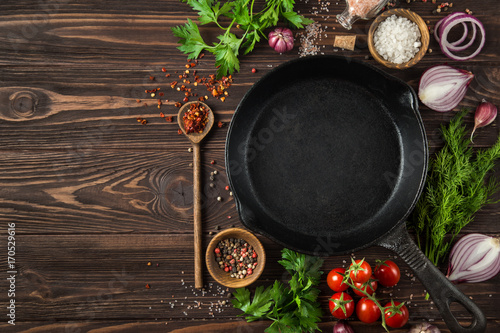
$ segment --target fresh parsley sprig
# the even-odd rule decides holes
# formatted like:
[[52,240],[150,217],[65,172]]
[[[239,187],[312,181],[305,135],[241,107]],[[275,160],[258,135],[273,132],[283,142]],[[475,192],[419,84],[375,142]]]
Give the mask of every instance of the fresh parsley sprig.
[[313,332],[319,328],[317,324],[321,319],[321,308],[317,299],[320,291],[316,287],[320,282],[322,272],[319,270],[323,263],[321,258],[300,254],[288,249],[282,249],[282,259],[278,262],[290,273],[290,279],[287,286],[279,281],[275,281],[273,285],[266,287],[260,286],[256,288],[252,300],[250,290],[246,288],[239,288],[234,293],[233,305],[244,312],[243,316],[249,322],[261,319],[273,320],[271,324],[264,332],[272,333]]
[[500,136],[494,145],[487,149],[479,149],[474,152],[471,146],[463,119],[468,112],[465,110],[456,115],[450,122],[448,126],[440,126],[445,145],[430,162],[426,185],[408,225],[415,230],[419,246],[430,260],[436,265],[440,264],[449,252],[453,240],[463,227],[472,221],[475,213],[485,205],[493,202],[491,196],[500,190],[500,184],[492,177],[486,181],[489,172],[494,168],[496,160],[500,159]]
[[[213,53],[215,57],[215,64],[218,78],[239,71],[239,54],[244,55],[252,51],[256,43],[260,41],[262,37],[267,38],[263,31],[277,24],[280,19],[294,28],[302,28],[313,21],[293,11],[295,0],[266,0],[264,8],[258,12],[254,11],[254,0],[237,0],[222,2],[214,0],[184,0],[199,14],[198,21],[200,25],[215,23],[223,32],[217,37],[218,41],[210,45],[201,36],[198,25],[190,19],[183,25],[172,28],[174,35],[179,38],[179,50],[188,55],[188,59],[196,59],[203,50]],[[240,38],[233,32],[235,27],[241,30]],[[221,21],[227,21],[231,22],[226,26],[222,25]]]

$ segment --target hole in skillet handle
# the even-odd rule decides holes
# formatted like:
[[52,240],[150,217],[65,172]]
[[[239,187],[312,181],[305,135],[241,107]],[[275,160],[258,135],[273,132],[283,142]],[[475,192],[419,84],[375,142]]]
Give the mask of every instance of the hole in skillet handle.
[[[468,297],[455,287],[421,251],[410,236],[406,228],[406,224],[402,221],[397,224],[389,233],[377,242],[378,245],[393,251],[397,253],[408,265],[414,272],[428,292],[431,296],[442,317],[450,331],[454,333],[481,333],[486,331],[486,319],[484,315],[477,305]],[[450,304],[455,302],[464,307],[471,316],[471,324],[466,327],[462,326],[451,310]]]

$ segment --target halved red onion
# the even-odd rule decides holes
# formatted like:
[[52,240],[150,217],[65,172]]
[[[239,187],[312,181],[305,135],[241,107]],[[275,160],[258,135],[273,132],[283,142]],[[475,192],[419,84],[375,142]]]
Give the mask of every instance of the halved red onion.
[[447,276],[449,280],[455,283],[468,282],[480,282],[485,281],[495,276],[500,270],[500,238],[491,237],[481,234],[473,233],[465,236],[458,240],[451,250]]
[[[485,31],[483,25],[478,19],[471,15],[457,12],[449,15],[436,23],[435,28],[435,39],[439,42],[442,52],[448,57],[454,60],[467,60],[476,56],[483,49],[485,42]],[[462,24],[464,28],[464,34],[456,41],[450,43],[447,39],[448,35],[451,29],[458,24]],[[463,51],[472,46],[477,36],[477,28],[479,28],[481,35],[481,39],[478,47],[474,52],[467,56],[459,56],[453,53],[454,52]],[[467,44],[459,45],[466,40],[468,33],[467,23],[472,24],[472,35]]]
[[433,110],[440,112],[446,112],[451,110],[457,106],[464,97],[470,83],[474,76],[471,72],[453,67],[448,65],[436,65],[426,70],[423,74],[420,80],[419,85],[418,95],[423,104]]

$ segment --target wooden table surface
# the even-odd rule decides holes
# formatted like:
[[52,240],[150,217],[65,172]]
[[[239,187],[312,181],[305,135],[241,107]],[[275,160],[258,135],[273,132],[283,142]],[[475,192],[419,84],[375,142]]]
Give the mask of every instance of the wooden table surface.
[[[187,4],[174,0],[131,1],[123,0],[3,0],[0,4],[0,238],[2,272],[0,276],[1,332],[262,332],[270,322],[245,323],[230,304],[228,294],[232,291],[220,286],[204,271],[205,290],[194,289],[192,201],[192,157],[187,139],[177,134],[177,123],[165,121],[160,115],[175,116],[178,110],[173,103],[182,99],[181,93],[170,88],[170,81],[185,70],[187,57],[176,49],[177,41],[170,29],[198,16]],[[462,11],[468,8],[484,23],[487,36],[484,50],[472,60],[460,63],[446,59],[432,37],[430,45],[432,51],[417,65],[404,71],[385,69],[371,58],[364,42],[371,21],[357,22],[351,32],[341,28],[334,17],[344,9],[343,1],[298,0],[295,9],[320,24],[320,32],[315,35],[298,30],[294,51],[280,55],[261,42],[251,54],[241,58],[241,71],[235,74],[226,100],[207,99],[222,127],[215,126],[202,145],[203,193],[203,243],[205,248],[213,234],[232,225],[242,227],[233,200],[225,188],[227,181],[224,165],[224,148],[227,126],[238,103],[248,89],[262,76],[280,64],[305,54],[300,45],[307,42],[321,54],[340,54],[364,60],[404,80],[416,89],[421,73],[431,65],[446,62],[472,71],[476,76],[460,106],[474,108],[483,97],[500,106],[499,6],[496,1],[455,1],[453,10]],[[370,260],[392,258],[401,266],[402,278],[399,284],[382,292],[381,297],[408,301],[411,323],[430,319],[444,332],[449,332],[432,302],[424,299],[425,290],[407,266],[389,250],[373,247],[353,254]],[[486,282],[457,286],[484,311],[488,321],[488,332],[500,332],[500,275]],[[484,208],[461,234],[477,232],[499,236],[500,203]],[[267,251],[267,263],[264,273],[252,288],[287,277],[278,262],[282,247],[259,235]],[[432,154],[442,145],[437,128],[452,117],[453,113],[439,113],[420,106]],[[433,26],[442,15],[432,15],[435,4],[419,1],[413,2],[400,1],[397,6],[415,11]],[[493,124],[476,132],[475,147],[491,146],[499,135],[498,118]],[[327,333],[336,322],[328,313],[329,288],[323,281],[320,295],[324,316],[320,327]],[[357,34],[358,46],[353,52],[334,49],[333,42],[335,35]],[[195,67],[201,77],[214,73],[214,58],[208,53]],[[15,224],[15,263],[8,267],[7,232]],[[357,332],[383,332],[379,324],[366,325],[353,318],[351,322]],[[333,256],[325,259],[324,271],[343,265],[349,256]],[[157,99],[144,91],[161,87],[163,105],[158,110]],[[8,324],[10,310],[5,307],[15,299],[15,326]],[[201,31],[209,38],[219,32],[214,26],[205,26]],[[209,94],[202,85],[192,88],[200,95]],[[466,312],[456,308],[457,317],[467,322]],[[11,288],[11,274],[15,277],[15,295],[8,295]],[[465,120],[472,129],[473,117],[471,112]],[[146,126],[138,122],[137,117],[148,120]],[[408,326],[391,332],[407,332]],[[216,170],[218,174],[210,181],[210,173]]]

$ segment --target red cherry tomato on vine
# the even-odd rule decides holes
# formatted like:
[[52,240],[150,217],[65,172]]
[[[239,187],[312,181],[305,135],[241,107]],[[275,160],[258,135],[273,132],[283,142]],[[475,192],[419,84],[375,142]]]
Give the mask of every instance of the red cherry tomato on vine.
[[[364,283],[359,283],[355,282],[354,285],[355,287],[364,291],[370,295],[371,295],[377,290],[378,284],[373,275],[372,275],[368,281]],[[367,295],[353,288],[354,293],[359,296],[363,297]]]
[[378,280],[379,283],[384,286],[389,287],[395,286],[399,282],[400,278],[400,271],[398,266],[393,261],[389,260],[385,260],[385,261],[377,265],[374,271],[374,275]]
[[405,325],[408,321],[409,317],[409,312],[406,306],[398,302],[391,301],[385,305],[384,310],[384,314],[386,323],[389,327],[396,328],[400,328]]
[[339,292],[344,291],[350,287],[346,284],[342,282],[345,272],[345,268],[333,268],[329,273],[327,277],[327,283],[330,288],[331,289],[336,292]]
[[362,260],[356,260],[350,265],[349,269],[351,269],[350,274],[350,278],[354,281],[352,282],[362,283],[367,282],[372,274],[372,269],[369,263],[367,263],[364,259]]
[[356,306],[356,314],[359,320],[365,323],[372,323],[378,320],[381,316],[381,312],[379,308],[375,303],[375,302],[363,296],[358,302]]
[[353,313],[355,308],[355,303],[351,296],[344,292],[338,292],[333,295],[329,301],[329,307],[330,311],[335,318],[340,319],[346,319],[350,317]]

